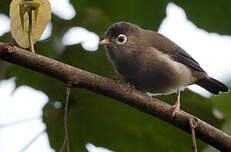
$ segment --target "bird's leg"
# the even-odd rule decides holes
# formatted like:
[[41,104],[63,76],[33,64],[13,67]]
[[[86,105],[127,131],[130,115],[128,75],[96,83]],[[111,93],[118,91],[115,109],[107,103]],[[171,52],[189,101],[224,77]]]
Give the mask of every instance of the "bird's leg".
[[179,111],[180,109],[180,88],[177,92],[177,100],[175,104],[173,106],[173,110],[172,117],[174,117],[175,113]]

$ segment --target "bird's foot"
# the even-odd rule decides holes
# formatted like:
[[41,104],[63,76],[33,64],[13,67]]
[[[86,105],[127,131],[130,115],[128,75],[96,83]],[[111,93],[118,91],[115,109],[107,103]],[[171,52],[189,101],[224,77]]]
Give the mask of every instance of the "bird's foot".
[[131,92],[129,91],[135,89],[135,86],[128,82],[126,86],[126,92]]
[[177,101],[173,106],[172,116],[173,118],[178,111],[179,113],[180,107],[180,102]]
[[128,88],[132,89],[136,89],[134,88],[136,87],[129,82],[127,84]]

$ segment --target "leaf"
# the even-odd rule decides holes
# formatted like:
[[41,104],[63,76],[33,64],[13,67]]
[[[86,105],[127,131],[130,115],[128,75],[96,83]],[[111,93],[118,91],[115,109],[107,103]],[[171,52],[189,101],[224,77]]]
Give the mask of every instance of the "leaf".
[[[25,6],[23,10],[23,7],[19,4],[25,1],[23,0],[13,0],[11,3],[10,7],[10,11],[11,25],[10,23],[11,28],[11,32],[13,37],[20,46],[24,48],[28,48],[30,46],[29,43],[28,35],[29,27],[29,20],[28,13],[25,13]],[[32,2],[36,3],[35,4],[34,6],[32,3],[32,8],[36,8],[38,5],[38,3],[42,5],[37,9],[33,9],[36,11],[32,11],[32,35],[33,45],[38,40],[39,40],[42,34],[51,18],[51,11],[50,4],[48,0],[33,0]]]
[[169,0],[148,0],[146,1],[138,0],[134,2],[133,0],[115,0],[117,1],[111,0],[106,0],[108,1],[100,0],[95,1],[91,0],[85,0],[81,1],[71,0],[70,1],[74,6],[79,14],[78,18],[76,23],[84,23],[84,25],[88,27],[89,30],[97,32],[101,36],[109,26],[113,23],[120,21],[126,21],[131,22],[145,28],[157,30],[162,20],[165,16],[165,9]]
[[230,7],[231,5],[231,1],[229,0],[216,1],[206,0],[201,1],[201,0],[186,1],[178,0],[174,0],[174,1],[178,6],[182,7],[185,11],[189,20],[190,20],[200,28],[204,29],[209,32],[214,32],[222,34],[231,34],[231,20],[230,22],[231,15],[230,17],[231,11]]
[[[221,117],[224,117],[224,123],[221,127],[222,130],[226,133],[230,135],[231,133],[231,109],[230,111],[231,103],[231,92],[227,93],[220,94],[219,96],[214,96],[211,98],[212,104],[213,102],[214,107],[217,111]],[[204,152],[217,152],[219,151],[214,148],[210,146],[203,151]]]
[[[186,151],[191,151],[191,136],[188,134],[172,126],[149,115],[141,112],[128,106],[91,92],[79,89],[75,89],[72,95],[72,99],[75,98],[79,100],[75,101],[72,100],[68,115],[69,135],[71,150],[85,152],[85,144],[90,142],[98,146],[102,146],[110,149],[114,151],[129,151],[138,152],[143,151],[147,152],[171,150],[171,152]],[[63,115],[62,110],[55,109],[48,105],[44,110],[46,111],[43,118],[47,125],[50,142],[52,147],[58,151],[63,140],[63,134],[56,134],[63,131]],[[210,109],[203,105],[201,109],[201,114],[204,113],[214,119],[207,120],[214,125],[219,126],[219,121],[212,117]],[[199,107],[203,101],[200,102],[201,97],[197,96],[197,98],[189,99],[185,102],[197,101],[197,106]],[[207,146],[198,140],[198,147],[201,149]],[[176,140],[184,141],[184,144],[176,144]],[[188,109],[193,107],[191,105]]]

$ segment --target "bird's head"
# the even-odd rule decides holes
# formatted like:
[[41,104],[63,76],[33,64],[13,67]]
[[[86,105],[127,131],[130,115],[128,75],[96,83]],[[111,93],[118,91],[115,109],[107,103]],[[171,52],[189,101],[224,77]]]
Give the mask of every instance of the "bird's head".
[[104,40],[100,41],[99,45],[105,45],[109,52],[113,52],[117,51],[121,53],[121,52],[125,52],[127,51],[132,52],[130,51],[135,50],[135,46],[137,46],[139,34],[141,28],[133,24],[125,22],[118,22],[110,26],[106,32]]

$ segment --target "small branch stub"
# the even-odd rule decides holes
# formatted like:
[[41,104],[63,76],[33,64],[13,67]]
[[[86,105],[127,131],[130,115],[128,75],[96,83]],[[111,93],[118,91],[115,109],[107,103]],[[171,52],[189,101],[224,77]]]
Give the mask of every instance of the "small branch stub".
[[192,147],[194,151],[195,152],[197,152],[197,146],[196,142],[195,129],[198,125],[198,120],[195,118],[191,118],[190,117],[189,122],[191,128],[192,140]]
[[67,117],[68,111],[69,99],[71,92],[72,85],[71,82],[68,82],[66,86],[66,99],[65,103],[64,116],[64,134],[65,136],[64,141],[59,151],[59,152],[63,152],[66,146],[66,148],[67,152],[70,152],[70,148],[69,141],[68,132]]

